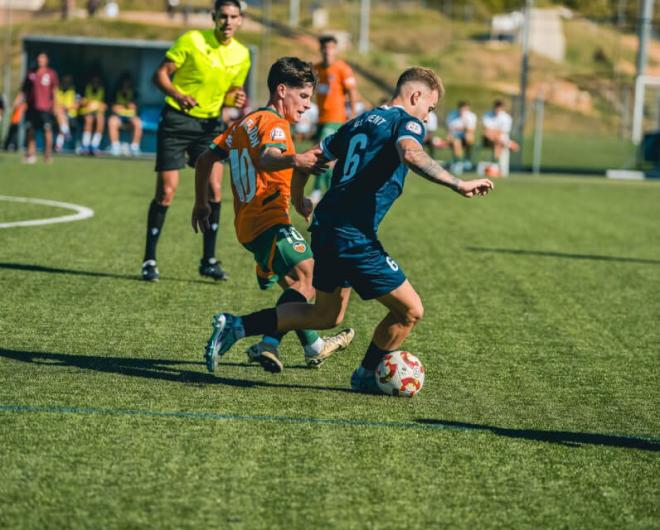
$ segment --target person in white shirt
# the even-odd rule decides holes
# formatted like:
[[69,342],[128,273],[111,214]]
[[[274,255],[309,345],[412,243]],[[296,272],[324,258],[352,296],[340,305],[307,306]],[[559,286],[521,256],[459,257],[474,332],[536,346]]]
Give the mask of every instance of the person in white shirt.
[[425,124],[425,130],[424,145],[428,150],[429,154],[434,158],[436,150],[446,148],[448,145],[442,138],[437,135],[438,131],[438,123],[439,121],[436,112],[432,111],[428,114],[427,122]]
[[492,148],[493,152],[493,161],[499,162],[503,149],[508,149],[512,151],[518,151],[519,147],[517,143],[509,138],[512,126],[512,117],[507,113],[501,100],[496,100],[493,106],[493,110],[488,112],[483,116],[482,121],[484,132],[483,142],[484,146]]
[[477,115],[470,110],[469,102],[465,101],[459,101],[456,109],[452,111],[448,114],[446,122],[448,131],[448,138],[452,153],[452,167],[451,171],[460,173],[464,170],[468,171],[472,169],[471,151],[475,140],[475,133],[477,122]]

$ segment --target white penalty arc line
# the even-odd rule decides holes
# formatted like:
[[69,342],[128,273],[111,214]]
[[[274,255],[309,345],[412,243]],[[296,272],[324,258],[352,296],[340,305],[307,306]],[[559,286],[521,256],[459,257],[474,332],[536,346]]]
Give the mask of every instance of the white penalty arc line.
[[62,208],[72,210],[77,213],[73,214],[50,218],[0,223],[0,229],[5,228],[33,226],[37,226],[58,223],[63,223],[84,220],[94,216],[94,211],[87,207],[69,203],[44,199],[24,197],[19,197],[0,195],[0,201],[14,202],[36,204]]

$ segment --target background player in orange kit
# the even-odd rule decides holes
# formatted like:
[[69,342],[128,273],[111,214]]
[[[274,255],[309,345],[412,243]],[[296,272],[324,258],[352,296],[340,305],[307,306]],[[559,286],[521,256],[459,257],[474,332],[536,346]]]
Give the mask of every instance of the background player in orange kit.
[[[331,35],[319,37],[320,50],[322,57],[322,61],[314,66],[318,83],[316,97],[319,110],[319,125],[317,138],[319,142],[337,131],[342,124],[357,115],[357,104],[359,100],[359,94],[356,87],[356,80],[350,66],[345,62],[337,58],[337,39]],[[329,188],[332,171],[329,169],[321,174],[316,176],[313,191],[310,197],[314,204],[318,203],[325,191]],[[350,115],[347,115],[346,107],[347,97],[350,108]]]

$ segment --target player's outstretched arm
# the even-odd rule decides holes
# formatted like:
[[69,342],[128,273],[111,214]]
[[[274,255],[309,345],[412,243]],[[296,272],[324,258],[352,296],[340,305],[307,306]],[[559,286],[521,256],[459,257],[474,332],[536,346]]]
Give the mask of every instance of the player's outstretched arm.
[[434,183],[443,185],[452,189],[465,197],[469,198],[486,195],[490,190],[494,188],[494,184],[488,179],[479,179],[468,181],[461,180],[447,171],[436,161],[428,155],[417,141],[410,139],[404,138],[397,143],[397,148],[401,161],[410,169],[417,174]]
[[269,147],[262,152],[260,159],[260,168],[264,171],[277,171],[287,169],[293,169],[304,173],[319,174],[326,170],[328,166],[328,162],[324,158],[320,147],[315,147],[302,153],[289,155],[285,154],[278,147]]
[[212,151],[207,149],[197,160],[195,167],[195,200],[192,212],[191,223],[196,234],[198,231],[205,232],[210,229],[209,219],[211,212],[209,204],[209,192],[210,178],[214,165],[221,162],[226,157],[226,153],[221,150]]

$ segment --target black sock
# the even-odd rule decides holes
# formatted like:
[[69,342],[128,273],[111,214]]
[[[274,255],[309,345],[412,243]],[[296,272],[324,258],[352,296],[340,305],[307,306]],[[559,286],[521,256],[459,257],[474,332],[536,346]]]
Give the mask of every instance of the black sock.
[[211,209],[209,221],[211,228],[209,231],[204,232],[203,237],[203,258],[206,263],[212,258],[215,258],[216,246],[216,242],[219,229],[220,221],[221,202],[208,202]]
[[[276,307],[288,303],[307,303],[307,299],[298,291],[296,289],[288,288],[281,294],[276,303]],[[286,333],[277,333],[269,336],[281,341]],[[301,341],[301,343],[304,339],[304,336],[300,335],[304,332],[296,329],[296,333]]]
[[156,200],[152,200],[148,211],[147,232],[144,261],[151,260],[156,260],[156,249],[158,241],[165,219],[168,207],[157,203]]
[[272,337],[277,335],[277,314],[275,308],[269,308],[246,315],[241,317],[246,336],[267,335]]
[[390,351],[386,350],[383,350],[377,347],[373,341],[371,341],[364,357],[361,364],[363,368],[370,370],[375,370],[383,357]]

